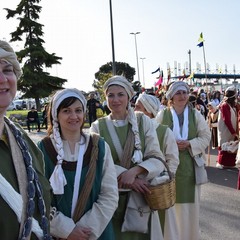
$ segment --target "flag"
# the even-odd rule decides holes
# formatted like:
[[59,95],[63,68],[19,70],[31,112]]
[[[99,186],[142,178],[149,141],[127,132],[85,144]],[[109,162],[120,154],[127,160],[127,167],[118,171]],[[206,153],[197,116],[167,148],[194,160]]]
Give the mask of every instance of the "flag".
[[194,77],[194,72],[193,72],[189,75],[188,79],[193,79]]
[[157,73],[159,71],[160,73],[160,67],[157,67],[159,68],[151,73],[152,74]]
[[203,34],[201,33],[199,38],[198,41],[199,43],[196,45],[199,47],[203,47],[203,41],[204,43]]
[[183,69],[183,74],[180,78],[179,76],[179,82],[180,80],[183,81],[186,77],[185,69]]
[[160,86],[162,84],[163,80],[163,71],[161,71],[159,77],[158,81],[155,83],[155,86]]

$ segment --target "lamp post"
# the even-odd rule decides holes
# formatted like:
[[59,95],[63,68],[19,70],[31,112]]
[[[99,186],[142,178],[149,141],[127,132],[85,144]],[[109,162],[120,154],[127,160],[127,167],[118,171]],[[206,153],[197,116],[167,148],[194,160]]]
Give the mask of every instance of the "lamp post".
[[191,52],[190,48],[188,52],[189,56],[189,73],[191,76]]
[[112,50],[112,74],[115,75],[116,75],[116,71],[115,56],[114,44],[114,40],[113,25],[112,10],[112,4],[111,0],[109,0],[110,12],[110,16],[111,30],[111,34]]
[[136,56],[137,66],[138,80],[139,82],[140,80],[139,70],[138,57],[137,44],[136,35],[141,33],[139,32],[134,32],[136,33],[131,32],[130,34],[134,35],[135,43]]
[[147,58],[144,57],[139,59],[143,60],[142,61],[142,65],[143,75],[143,86],[145,89],[145,82],[144,69],[144,60]]

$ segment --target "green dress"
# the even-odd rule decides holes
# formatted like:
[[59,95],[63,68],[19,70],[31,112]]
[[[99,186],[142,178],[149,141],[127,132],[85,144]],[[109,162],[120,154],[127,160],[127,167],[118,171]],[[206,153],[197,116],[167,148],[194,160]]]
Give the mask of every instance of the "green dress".
[[[192,158],[188,150],[183,150],[185,151],[179,151],[179,165],[176,172],[176,203],[194,203],[195,187],[195,178],[194,163]],[[194,110],[190,108],[189,109],[189,123],[188,140],[190,140],[196,137],[197,135],[196,123],[195,119]],[[171,113],[169,109],[164,109],[163,119],[162,124],[167,125],[172,129],[173,129],[173,122]]]
[[[47,180],[44,175],[44,164],[41,152],[22,129],[23,136],[26,141],[29,148],[30,154],[32,156],[33,166],[36,171],[43,190],[43,196],[45,201],[47,216],[49,216],[50,205],[51,199],[50,186]],[[19,230],[20,225],[17,218],[15,213],[3,199],[0,195],[0,206],[1,210],[0,219],[0,239],[11,240],[18,239],[19,234]],[[0,154],[1,158],[0,173],[11,185],[15,191],[19,192],[19,187],[15,170],[13,163],[11,152],[9,145],[4,141],[0,139]],[[40,221],[40,214],[38,208],[36,200],[35,203],[35,209],[34,218]],[[33,232],[30,239],[38,239]]]
[[[112,219],[113,223],[114,231],[116,240],[150,240],[150,235],[149,233],[125,232],[121,232],[121,229],[124,219],[125,212],[128,200],[129,194],[126,192],[120,192],[119,195],[119,200],[118,207],[115,212]],[[105,141],[109,144],[114,162],[115,164],[120,165],[120,161],[119,160],[115,149],[107,127],[104,118],[100,118],[102,119],[98,119],[99,123],[100,136],[104,138]],[[128,130],[130,126],[130,124],[120,127],[115,127],[115,129],[119,138],[121,145],[124,146],[125,142],[126,142]],[[142,145],[142,149],[144,149],[144,144],[142,126],[141,127],[142,122],[140,120],[139,126],[140,136]],[[150,225],[149,228],[150,230]]]
[[[71,218],[71,212],[72,200],[73,196],[74,184],[77,162],[70,162],[64,161],[62,166],[63,168],[64,174],[67,180],[67,184],[64,188],[64,195],[54,195],[53,197],[52,206],[56,207],[58,211],[62,212],[67,217]],[[85,208],[84,213],[88,212],[92,207],[94,202],[96,202],[101,189],[101,185],[102,173],[104,157],[105,152],[104,141],[100,138],[98,143],[98,147],[99,151],[96,169],[96,175],[94,180],[92,189]],[[53,152],[50,156],[45,146],[43,140],[38,144],[44,155],[46,176],[49,180],[55,167],[57,154],[55,150]],[[84,156],[79,189],[79,194],[82,189],[87,172],[89,168],[89,162],[91,154],[91,149],[92,145],[89,144]],[[110,221],[106,228],[103,232],[99,239],[100,240],[114,240],[114,235],[112,226],[112,222]],[[51,147],[53,150],[54,148],[52,144]]]

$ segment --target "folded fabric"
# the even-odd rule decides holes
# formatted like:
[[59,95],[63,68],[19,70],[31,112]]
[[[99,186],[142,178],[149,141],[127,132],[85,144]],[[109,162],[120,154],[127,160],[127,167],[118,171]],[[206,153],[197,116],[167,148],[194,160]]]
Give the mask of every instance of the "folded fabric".
[[151,186],[156,186],[165,182],[169,180],[169,176],[168,175],[164,175],[162,176],[161,176],[153,178],[151,182],[150,183]]
[[227,151],[232,153],[236,153],[238,149],[238,145],[239,141],[232,141],[224,143],[223,143],[221,147],[222,151]]

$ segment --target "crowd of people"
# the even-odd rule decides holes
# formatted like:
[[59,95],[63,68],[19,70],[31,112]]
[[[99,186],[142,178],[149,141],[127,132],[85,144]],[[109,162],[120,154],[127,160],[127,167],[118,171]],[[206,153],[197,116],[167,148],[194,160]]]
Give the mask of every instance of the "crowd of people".
[[[47,130],[47,135],[36,146],[20,126],[16,125],[5,116],[6,110],[14,98],[17,90],[17,82],[22,73],[17,57],[10,45],[4,41],[0,41],[0,152],[3,160],[0,166],[0,205],[2,213],[0,217],[0,239],[42,239],[95,240],[195,240],[199,239],[199,218],[201,185],[208,181],[205,166],[205,152],[208,147],[218,148],[218,158],[217,167],[222,169],[235,167],[235,161],[240,159],[240,154],[225,148],[225,143],[234,146],[238,145],[239,134],[240,109],[237,103],[237,90],[232,86],[226,89],[223,99],[218,91],[211,95],[201,90],[197,92],[189,88],[188,84],[182,81],[177,81],[170,84],[161,100],[153,94],[140,93],[133,104],[132,100],[135,94],[131,83],[123,76],[113,76],[106,81],[103,87],[108,113],[97,119],[96,110],[100,103],[91,93],[89,101],[85,98],[81,91],[75,88],[69,88],[57,91],[52,95],[49,105],[45,107],[44,120]],[[166,171],[164,161],[176,179],[176,203],[168,209],[161,210],[151,209],[146,202],[144,195],[151,194],[150,186],[157,179],[162,179]],[[29,115],[28,131],[32,122],[36,122],[36,112],[33,108]],[[89,132],[84,131],[85,116],[89,114],[90,127]],[[240,173],[237,187],[240,189]],[[39,130],[41,124],[37,122]]]

